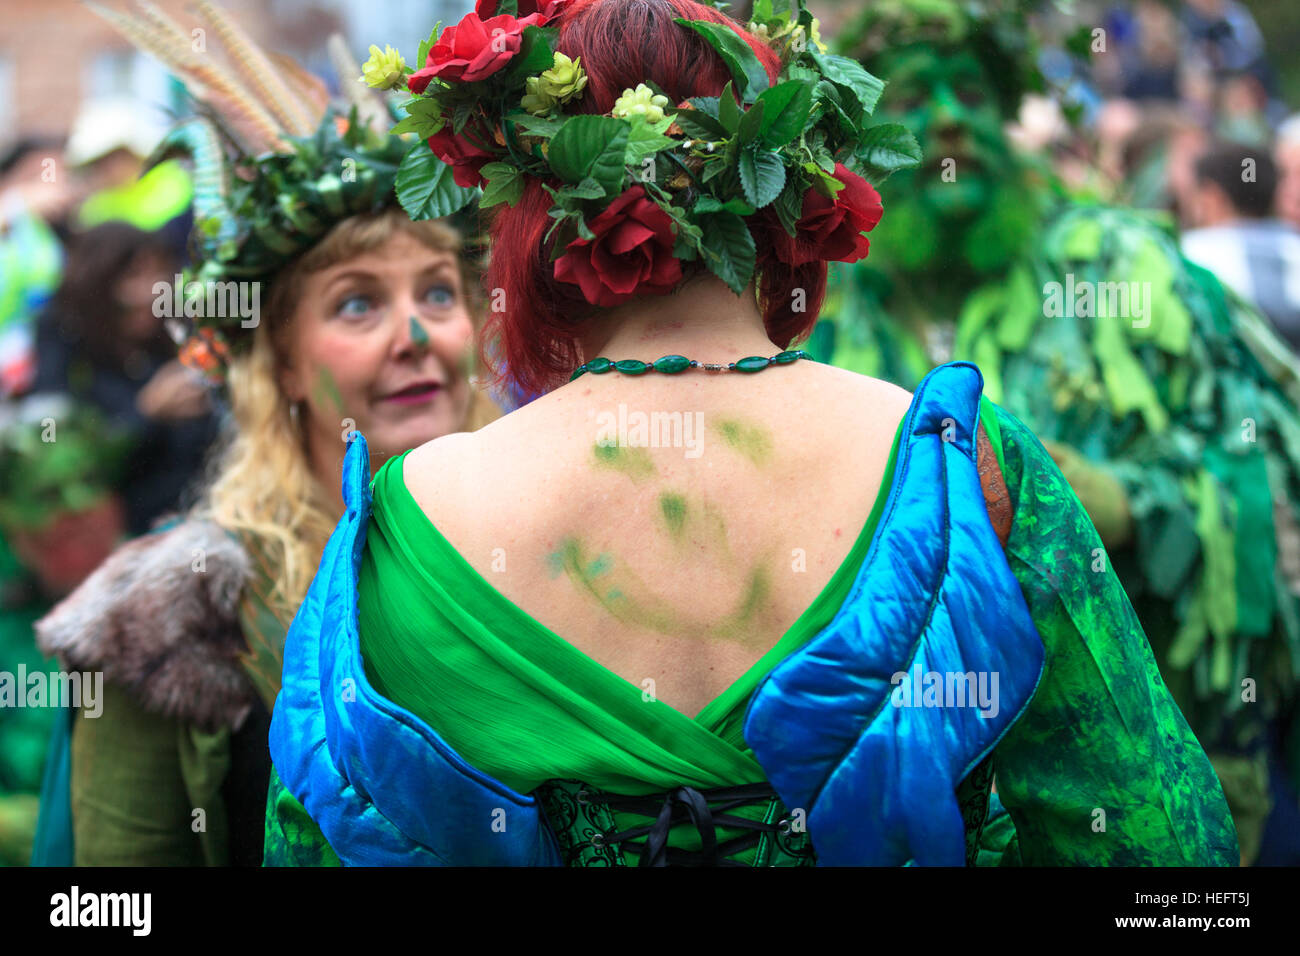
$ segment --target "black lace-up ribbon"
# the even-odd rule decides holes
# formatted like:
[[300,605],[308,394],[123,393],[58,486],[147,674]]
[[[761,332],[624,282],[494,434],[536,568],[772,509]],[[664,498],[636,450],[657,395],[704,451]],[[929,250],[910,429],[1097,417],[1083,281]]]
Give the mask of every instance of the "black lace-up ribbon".
[[[654,822],[611,833],[597,835],[605,845],[625,844],[626,849],[639,853],[639,866],[744,866],[730,857],[757,846],[764,834],[786,832],[788,822],[767,823],[735,815],[727,811],[772,800],[777,795],[769,783],[740,786],[700,790],[684,786],[662,794],[639,796],[602,794],[602,799],[612,811],[654,818]],[[679,824],[690,824],[698,830],[702,845],[697,852],[667,846],[670,830]],[[721,828],[744,830],[742,835],[720,843],[716,831]]]

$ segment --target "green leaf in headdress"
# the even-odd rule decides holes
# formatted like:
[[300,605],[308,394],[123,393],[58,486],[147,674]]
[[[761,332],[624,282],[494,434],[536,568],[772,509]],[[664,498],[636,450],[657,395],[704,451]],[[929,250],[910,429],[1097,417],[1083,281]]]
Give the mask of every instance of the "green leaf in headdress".
[[735,81],[745,103],[751,103],[770,85],[767,72],[748,43],[729,27],[706,21],[695,21],[676,17],[673,22],[693,30],[705,39],[724,61]]
[[823,54],[811,48],[808,53],[829,80],[850,90],[856,97],[861,110],[866,113],[871,113],[875,108],[884,87],[883,81],[869,73],[855,60],[835,54]]
[[766,146],[779,147],[794,140],[803,132],[812,107],[813,84],[805,81],[787,81],[765,91],[759,96],[756,105],[761,104],[766,107],[759,133]]
[[569,118],[552,139],[547,156],[551,168],[557,176],[566,182],[576,184],[589,176],[601,185],[610,196],[619,193],[625,171],[624,162],[631,124],[624,119],[584,114]]
[[910,131],[898,124],[882,124],[866,129],[853,157],[855,163],[863,167],[858,172],[865,171],[869,178],[879,180],[898,170],[915,167],[921,162],[922,156],[921,148]]
[[504,201],[507,205],[514,206],[522,196],[523,188],[522,174],[517,168],[507,163],[496,162],[487,164],[479,171],[487,180],[479,206],[484,208]]
[[412,144],[401,164],[395,182],[398,201],[412,220],[438,219],[455,213],[475,198],[477,190],[459,186],[454,182],[452,169],[432,153],[427,144],[421,141]]
[[779,155],[774,152],[750,147],[740,153],[738,166],[739,176],[746,200],[757,209],[766,206],[778,197],[784,187],[786,176],[785,167]]
[[701,216],[699,224],[703,232],[701,253],[708,268],[726,283],[733,292],[741,294],[752,278],[756,257],[754,240],[743,218],[732,213],[718,212]]

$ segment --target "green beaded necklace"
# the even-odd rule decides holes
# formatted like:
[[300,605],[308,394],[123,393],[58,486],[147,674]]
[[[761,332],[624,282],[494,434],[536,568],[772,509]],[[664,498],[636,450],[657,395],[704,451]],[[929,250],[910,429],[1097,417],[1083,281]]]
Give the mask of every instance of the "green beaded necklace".
[[802,358],[810,358],[804,350],[788,350],[771,357],[751,356],[732,363],[703,363],[678,355],[666,355],[650,363],[638,360],[625,360],[615,361],[602,357],[595,358],[578,367],[570,377],[571,382],[584,373],[603,374],[613,370],[629,375],[640,375],[652,370],[667,374],[678,374],[690,368],[702,368],[708,371],[727,371],[756,372],[775,364],[788,364]]

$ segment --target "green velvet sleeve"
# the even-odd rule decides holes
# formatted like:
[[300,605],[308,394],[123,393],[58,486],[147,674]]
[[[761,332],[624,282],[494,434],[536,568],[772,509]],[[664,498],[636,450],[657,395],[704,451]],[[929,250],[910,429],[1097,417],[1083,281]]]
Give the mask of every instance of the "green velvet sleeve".
[[231,760],[229,731],[204,732],[184,722],[147,712],[134,700],[130,692],[110,682],[103,683],[101,716],[77,716],[71,743],[72,791],[75,861],[77,866],[192,866],[228,864],[228,823],[221,788]]
[[1047,452],[1019,420],[998,408],[1005,477],[1015,512],[1006,554],[1046,648],[1044,671],[1030,704],[994,750],[997,793],[1014,822],[1020,860],[1026,865],[1238,865],[1239,857],[1235,830],[1217,776],[1162,680],[1146,638],[1089,519]]
[[273,767],[268,794],[263,865],[269,867],[312,866],[337,867],[342,865],[341,861],[326,841],[321,830],[304,808],[283,785]]

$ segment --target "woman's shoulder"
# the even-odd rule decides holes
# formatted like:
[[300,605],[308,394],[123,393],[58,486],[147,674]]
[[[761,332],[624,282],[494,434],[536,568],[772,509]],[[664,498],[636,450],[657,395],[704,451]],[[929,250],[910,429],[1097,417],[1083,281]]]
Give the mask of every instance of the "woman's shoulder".
[[38,646],[45,655],[56,656],[70,669],[102,672],[106,679],[127,688],[148,711],[192,721],[202,727],[239,726],[252,705],[254,691],[238,659],[245,648],[238,607],[254,565],[239,541],[214,522],[190,517],[123,544],[77,588],[35,625]]

